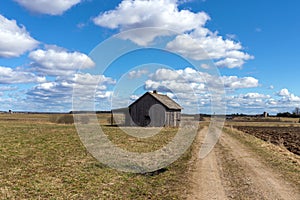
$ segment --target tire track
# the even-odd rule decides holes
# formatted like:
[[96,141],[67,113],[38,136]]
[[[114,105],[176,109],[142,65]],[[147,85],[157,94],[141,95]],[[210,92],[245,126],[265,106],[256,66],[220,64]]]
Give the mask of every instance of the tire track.
[[189,194],[187,198],[188,200],[213,199],[218,199],[222,200],[227,199],[254,199],[277,200],[296,200],[300,199],[300,195],[299,186],[296,186],[284,180],[281,175],[277,173],[269,167],[263,164],[258,156],[250,149],[228,134],[223,133],[218,143],[208,156],[203,159],[198,159],[199,150],[204,141],[204,137],[208,129],[206,126],[198,134],[195,142],[196,148],[193,149],[193,163],[189,178],[191,184]]

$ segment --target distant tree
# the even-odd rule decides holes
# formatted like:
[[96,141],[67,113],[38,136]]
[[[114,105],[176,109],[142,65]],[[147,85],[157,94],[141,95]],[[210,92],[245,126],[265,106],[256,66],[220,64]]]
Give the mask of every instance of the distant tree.
[[292,115],[292,114],[288,112],[283,112],[285,113],[277,113],[277,117],[291,117]]
[[[287,117],[298,118],[300,115],[300,109],[296,111],[295,109],[293,113],[286,112],[282,113],[277,113],[277,117]],[[296,114],[297,113],[299,114]]]
[[293,112],[293,114],[299,116],[300,114],[300,108],[298,107],[296,107]]

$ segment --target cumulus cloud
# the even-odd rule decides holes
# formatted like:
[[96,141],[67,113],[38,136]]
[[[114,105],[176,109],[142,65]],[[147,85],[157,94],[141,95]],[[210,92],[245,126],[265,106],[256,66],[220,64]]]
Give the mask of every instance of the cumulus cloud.
[[69,9],[73,6],[81,2],[81,0],[13,0],[15,1],[22,6],[31,11],[34,12],[45,14],[54,15],[60,15],[64,13],[65,11]]
[[34,105],[34,110],[40,109],[45,110],[54,110],[69,109],[70,111],[72,100],[72,87],[64,82],[48,82],[40,84],[36,86],[27,91],[26,96],[26,100]]
[[216,66],[221,67],[235,68],[236,67],[242,67],[246,60],[253,59],[254,57],[246,53],[242,52],[243,48],[241,44],[233,41],[229,39],[224,39],[220,36],[216,35],[217,34],[210,31],[206,31],[199,34],[198,30],[194,30],[193,32],[179,35],[172,41],[167,44],[167,49],[174,51],[180,54],[193,59],[198,60],[212,59],[216,62]]
[[[85,86],[90,85],[96,85],[100,84],[111,85],[115,84],[117,82],[115,80],[109,77],[107,77],[103,75],[94,75],[87,73],[85,74],[81,73],[77,73],[70,79],[72,83],[79,85]],[[107,88],[99,87],[103,90],[104,90]]]
[[176,0],[146,0],[148,1],[140,0],[123,0],[116,9],[102,13],[94,19],[95,24],[113,29],[119,28],[122,30],[126,30],[134,28],[147,27],[163,27],[167,29],[171,29],[176,31],[181,32],[187,31],[203,25],[210,18],[207,14],[203,12],[194,13],[188,10],[184,10],[178,11]]
[[180,104],[185,108],[185,112],[195,112],[195,109],[207,110],[209,113],[209,109],[213,102],[226,103],[227,107],[238,109],[242,106],[249,108],[262,108],[265,104],[265,100],[270,98],[271,96],[257,93],[248,93],[243,95],[231,96],[227,96],[225,99],[224,90],[233,93],[238,89],[255,88],[259,86],[258,80],[252,77],[223,76],[219,77],[203,72],[200,72],[188,67],[187,68],[178,70],[164,69],[158,69],[150,75],[144,86],[146,90],[156,90],[167,94],[174,99],[177,99]]
[[[119,29],[122,31],[128,30],[136,28],[151,27],[157,27],[161,28],[168,29],[181,33],[203,26],[209,18],[207,14],[203,12],[194,13],[188,10],[178,10],[177,0],[146,0],[148,1],[140,0],[124,0],[113,10],[107,11],[94,18],[93,20],[95,24],[100,26],[105,27],[112,29]],[[139,44],[144,45],[150,42],[157,36],[163,35],[167,35],[171,34],[171,32],[158,30],[150,33],[148,32],[144,32],[141,30],[141,35],[127,35],[127,38],[133,40]]]
[[158,90],[162,92],[166,92],[183,93],[189,93],[195,89],[201,90],[202,88],[204,91],[205,86],[202,84],[193,84],[195,85],[188,83],[180,83],[180,84],[174,80],[163,81],[157,82],[158,81],[147,80],[145,83],[145,89],[148,90]]
[[32,83],[45,82],[46,80],[47,79],[43,76],[38,76],[30,72],[22,71],[23,70],[14,69],[7,67],[0,66],[0,84],[11,84],[28,83]]
[[229,113],[244,112],[250,114],[257,114],[261,113],[265,111],[269,112],[273,112],[273,114],[280,112],[290,112],[296,107],[300,106],[300,97],[293,94],[288,91],[289,90],[285,88],[277,92],[275,96],[253,92],[244,94],[226,95],[226,102],[227,108]]
[[51,82],[47,82],[39,84],[30,89],[27,93],[27,99],[31,102],[35,103],[39,106],[63,108],[67,108],[71,109],[72,98],[73,94],[73,90],[75,87],[78,94],[74,97],[80,98],[81,103],[84,104],[85,100],[90,102],[91,100],[107,99],[112,96],[112,91],[108,90],[107,86],[115,84],[115,80],[109,77],[102,75],[92,75],[88,73],[84,74],[82,73],[80,74],[75,74],[69,77],[58,77],[55,81]]
[[277,95],[281,97],[280,101],[283,102],[300,102],[300,97],[299,97],[292,93],[291,94],[287,88],[284,88],[282,89],[278,92],[277,91]]
[[300,102],[300,97],[293,94],[291,94],[289,100],[293,102]]
[[29,33],[23,25],[19,26],[15,20],[10,20],[6,18],[0,14],[0,57],[4,57],[6,58],[13,57],[17,57],[30,50],[34,49],[39,43],[39,42],[32,38]]
[[280,96],[289,96],[290,95],[290,91],[289,93],[288,89],[284,88],[280,90],[277,94]]
[[284,106],[279,104],[279,99],[272,98],[272,96],[270,95],[263,94],[261,93],[251,92],[249,93],[244,94],[228,95],[226,97],[226,104],[228,112],[229,113],[234,113],[257,114],[262,114],[264,111],[269,112],[278,112],[279,109],[285,109],[289,107],[290,106]]
[[[245,62],[250,59],[253,59],[254,57],[244,52],[241,43],[233,41],[232,37],[225,39],[223,37],[219,36],[217,32],[213,32],[206,28],[205,25],[210,18],[205,12],[198,12],[196,13],[186,9],[179,10],[178,5],[182,2],[177,0],[123,0],[114,10],[106,11],[93,19],[95,24],[104,27],[112,29],[118,29],[121,31],[138,28],[151,27],[157,27],[162,29],[145,30],[141,29],[139,31],[123,33],[122,35],[123,39],[129,39],[140,45],[146,45],[153,41],[155,37],[160,36],[173,35],[173,34],[177,35],[174,40],[169,42],[166,46],[168,50],[173,51],[182,55],[196,60],[213,59],[218,67],[227,67],[229,68],[242,67]],[[174,30],[176,33],[168,31],[166,30]]]
[[201,83],[210,78],[212,76],[207,73],[200,72],[192,68],[188,67],[187,68],[176,70],[161,68],[162,69],[157,69],[154,73],[150,75],[151,80],[160,81],[170,80],[174,80],[182,82],[182,81],[187,82],[197,82]]
[[72,74],[79,69],[84,69],[94,67],[95,63],[86,55],[82,53],[78,52],[69,52],[63,49],[53,46],[48,46],[45,50],[39,49],[34,51],[29,54],[29,58],[31,59],[31,67],[36,71],[46,75],[53,76],[63,76]]
[[256,111],[263,112],[267,107],[267,103],[270,97],[270,96],[262,94],[256,93],[248,93],[244,94],[240,94],[238,95],[228,96],[226,98],[226,104],[229,111],[233,110],[238,111],[236,110],[244,109],[249,111],[249,109],[253,109],[253,111],[258,112]]
[[224,87],[230,89],[235,89],[250,88],[254,88],[259,86],[259,82],[256,78],[252,77],[242,77],[242,78],[235,76],[222,76],[221,78],[224,84]]
[[193,90],[197,93],[201,93],[205,91],[221,89],[223,87],[227,90],[233,90],[247,88],[254,88],[259,86],[258,80],[252,77],[223,76],[219,77],[214,76],[204,72],[200,72],[188,67],[187,68],[178,70],[164,69],[159,69],[157,70],[149,76],[149,80],[145,81],[145,89],[150,90],[156,89],[161,91],[168,92],[166,91],[184,92]]

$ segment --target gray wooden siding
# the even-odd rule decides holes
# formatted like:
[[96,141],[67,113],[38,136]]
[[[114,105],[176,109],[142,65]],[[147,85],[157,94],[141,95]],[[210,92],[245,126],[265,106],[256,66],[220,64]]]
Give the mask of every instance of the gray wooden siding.
[[157,127],[168,126],[175,127],[179,126],[181,114],[181,110],[171,110],[167,109],[164,105],[152,96],[149,94],[147,94],[130,106],[129,110],[131,118],[130,120],[127,120],[127,123],[130,123],[131,126],[148,126]]
[[172,111],[167,111],[166,114],[166,126],[174,127],[178,127],[180,123],[181,117],[181,112],[176,110],[170,110]]
[[139,100],[135,103],[131,105],[130,110],[130,115],[134,124],[131,125],[144,126],[163,126],[165,122],[165,117],[164,113],[166,109],[165,109],[163,105],[151,96],[150,95],[146,95],[141,99]]

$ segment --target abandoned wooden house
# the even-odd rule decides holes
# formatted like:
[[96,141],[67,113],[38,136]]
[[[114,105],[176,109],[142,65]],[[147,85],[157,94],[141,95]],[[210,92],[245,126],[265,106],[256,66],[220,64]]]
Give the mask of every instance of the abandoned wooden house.
[[116,114],[121,111],[125,117],[125,125],[128,126],[156,127],[178,127],[180,123],[181,117],[181,113],[182,107],[177,103],[169,97],[167,95],[159,94],[155,91],[151,92],[147,92],[126,108],[113,110],[112,113]]

